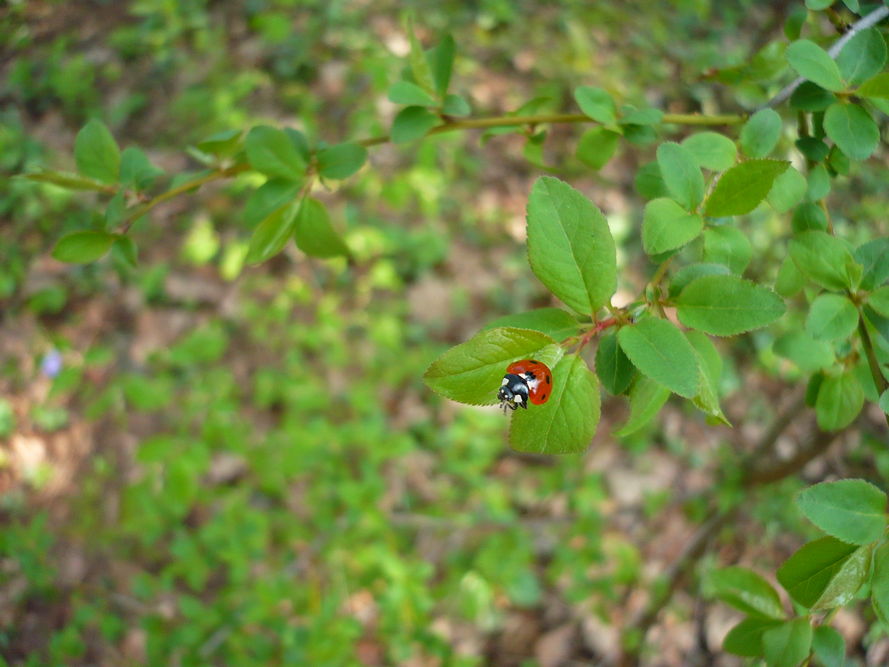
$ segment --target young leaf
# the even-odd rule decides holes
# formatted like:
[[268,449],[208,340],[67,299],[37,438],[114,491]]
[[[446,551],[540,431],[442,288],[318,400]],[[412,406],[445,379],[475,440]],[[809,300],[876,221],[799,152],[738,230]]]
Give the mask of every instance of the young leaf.
[[389,88],[388,95],[388,99],[395,104],[406,105],[414,105],[426,107],[437,107],[438,101],[422,88],[411,82],[402,80],[396,82]]
[[613,434],[618,437],[626,437],[638,431],[652,420],[670,396],[670,390],[661,384],[643,376],[638,376],[629,393],[630,413],[627,422]]
[[431,68],[436,92],[440,98],[446,95],[450,82],[455,54],[456,49],[456,45],[452,36],[448,34],[434,47],[427,52],[427,59]]
[[579,325],[577,320],[567,312],[558,308],[540,308],[529,311],[503,316],[488,323],[484,328],[484,330],[501,327],[509,327],[532,330],[542,332],[558,342],[578,333]]
[[836,62],[842,76],[851,85],[857,85],[882,71],[887,59],[887,49],[885,41],[880,31],[874,27],[857,32],[846,44],[837,57]]
[[101,191],[109,189],[107,185],[98,181],[78,175],[61,172],[43,170],[35,173],[31,173],[23,174],[22,177],[37,182],[49,183],[64,188],[72,190],[90,190]]
[[858,96],[870,99],[885,100],[889,100],[889,72],[883,72],[872,77],[860,85],[856,91]]
[[823,430],[839,430],[849,425],[859,415],[864,403],[864,393],[860,382],[853,371],[847,371],[837,376],[829,376],[825,378],[820,387],[815,407],[818,426]]
[[296,216],[296,205],[285,205],[270,213],[256,228],[253,233],[245,260],[246,264],[258,264],[263,262],[277,254],[283,249],[293,232]]
[[580,86],[575,89],[574,94],[575,99],[582,112],[592,119],[606,125],[613,125],[616,121],[615,104],[610,94],[601,88],[590,86]]
[[740,137],[740,145],[745,154],[752,158],[762,158],[769,154],[775,147],[780,137],[782,129],[782,121],[778,113],[771,109],[762,109],[749,118],[741,130]]
[[805,277],[796,266],[791,257],[785,256],[781,264],[775,283],[774,289],[778,294],[786,299],[795,296],[805,286]]
[[687,149],[674,142],[665,142],[657,148],[657,162],[660,168],[662,177],[670,194],[681,206],[690,211],[697,207],[703,198],[704,192],[704,183],[703,176],[696,160]]
[[628,125],[649,126],[661,124],[664,115],[661,110],[654,108],[649,108],[637,109],[631,105],[622,105],[620,123],[623,125]]
[[829,54],[816,44],[808,40],[798,40],[787,47],[785,54],[790,65],[802,77],[811,81],[825,89],[833,91],[839,91],[844,89],[845,85],[836,62],[831,58]]
[[57,260],[68,263],[88,263],[99,259],[107,253],[115,239],[115,235],[109,233],[96,231],[84,231],[68,234],[59,240],[52,252],[52,256]]
[[585,132],[579,140],[576,151],[577,158],[586,165],[596,170],[600,169],[612,158],[619,144],[620,135],[614,132],[601,127],[595,127]]
[[596,373],[605,389],[612,395],[619,395],[626,391],[635,374],[635,368],[619,346],[616,334],[610,334],[600,338],[595,357],[595,365]]
[[413,19],[412,17],[408,17],[406,29],[408,34],[410,46],[410,50],[408,59],[413,77],[419,86],[432,94],[435,89],[435,83],[431,67],[424,50],[420,42],[415,33]]
[[658,382],[680,396],[692,398],[697,394],[699,385],[699,372],[697,359],[694,349],[678,328],[669,321],[655,317],[646,317],[632,325],[622,327],[618,333],[618,340],[623,351],[641,373]]
[[808,184],[804,176],[793,167],[789,167],[786,171],[776,178],[766,198],[770,205],[779,213],[787,212],[801,201],[807,192]]
[[328,258],[342,255],[346,257],[349,253],[348,248],[332,226],[327,210],[323,203],[316,199],[307,196],[302,202],[294,222],[293,233],[297,247],[309,256],[321,258]]
[[432,363],[424,375],[424,381],[432,390],[452,400],[473,405],[492,405],[497,403],[497,391],[507,367],[512,362],[527,358],[540,360],[552,368],[555,364],[549,359],[542,358],[539,353],[556,341],[542,333],[525,329],[509,328],[497,328],[480,332],[468,341],[448,350]]
[[510,444],[515,450],[543,454],[564,454],[581,452],[589,446],[595,433],[600,418],[600,397],[597,379],[579,355],[570,355],[563,358],[553,369],[553,384],[552,395],[546,403],[527,410],[518,410],[513,413],[509,437]]
[[827,218],[823,208],[812,202],[804,202],[797,207],[793,213],[791,225],[794,233],[800,233],[808,231],[825,231],[827,228]]
[[820,483],[803,490],[797,497],[797,504],[808,519],[826,533],[845,542],[862,545],[879,539],[886,527],[886,494],[872,484],[860,479],[845,479],[840,481]]
[[835,629],[828,625],[820,625],[814,629],[812,644],[812,648],[816,657],[823,663],[824,667],[844,667],[846,649],[843,636]]
[[769,667],[796,667],[809,656],[812,639],[812,627],[808,618],[803,617],[787,621],[779,626],[764,631],[762,637],[765,658]]
[[719,336],[731,336],[765,326],[782,316],[786,308],[780,297],[768,288],[732,275],[711,275],[695,279],[683,290],[676,301],[678,317],[685,326]]
[[827,536],[806,544],[784,562],[777,572],[777,579],[795,601],[808,609],[815,606],[833,579],[842,571],[843,567],[859,548],[855,545],[847,544],[832,537]]
[[824,129],[828,137],[842,150],[845,155],[854,160],[864,160],[871,156],[878,145],[880,136],[879,129],[867,111],[860,106],[853,104],[837,103],[830,106],[827,110],[824,117]]
[[224,156],[228,156],[232,155],[239,150],[241,144],[240,139],[243,133],[242,130],[226,130],[214,134],[198,142],[195,146],[202,152],[213,155]]
[[113,249],[125,263],[132,267],[136,267],[138,263],[138,249],[131,237],[122,235],[117,235],[113,243]]
[[725,172],[720,178],[707,200],[704,210],[705,216],[720,217],[746,214],[754,210],[759,203],[767,196],[778,176],[785,172],[790,162],[764,159],[752,159],[741,163]]
[[289,201],[293,201],[300,192],[301,184],[287,180],[273,179],[268,181],[254,191],[248,198],[242,215],[245,222],[251,227],[255,226]]
[[645,252],[651,255],[658,254],[681,247],[693,240],[703,231],[703,220],[699,215],[688,213],[671,198],[660,198],[651,201],[645,206],[643,219],[642,238]]
[[700,371],[699,386],[699,394],[693,398],[693,404],[709,416],[721,423],[730,426],[730,422],[726,418],[719,403],[719,387],[723,366],[722,357],[711,339],[703,333],[695,330],[688,330],[684,334],[695,350]]
[[585,197],[566,183],[551,177],[541,177],[535,183],[530,194],[527,211],[528,250],[529,262],[534,273],[551,292],[576,312],[592,314],[608,302],[616,287],[616,248],[606,220],[600,211]]
[[755,572],[742,567],[727,567],[711,573],[709,580],[714,596],[723,602],[753,617],[772,619],[783,619],[786,615],[777,592],[768,582]]
[[357,172],[363,165],[367,158],[367,149],[358,143],[343,143],[320,150],[318,154],[318,165],[319,173],[323,178],[338,179],[345,179]]
[[802,370],[806,372],[813,372],[827,368],[834,363],[835,357],[832,345],[826,341],[813,339],[806,331],[794,330],[778,338],[773,345],[773,349],[776,354],[793,362]]
[[723,171],[733,166],[737,158],[737,149],[735,143],[724,135],[710,131],[695,133],[683,140],[681,144],[692,156],[700,167],[715,171]]
[[255,126],[249,132],[245,140],[245,148],[249,164],[256,170],[271,178],[277,178],[293,181],[301,181],[305,174],[306,164],[296,147],[286,133],[282,130],[267,126]]
[[789,244],[789,253],[798,269],[813,281],[825,288],[838,291],[856,288],[861,277],[863,269],[855,260],[847,246],[839,239],[821,231],[807,231],[797,235]]
[[471,112],[471,108],[468,101],[463,97],[456,94],[447,94],[441,108],[443,114],[459,117],[468,116]]
[[812,302],[806,321],[806,330],[815,340],[833,340],[847,338],[856,330],[859,318],[857,308],[847,297],[842,295],[825,293],[820,295]]
[[398,113],[393,121],[391,129],[391,138],[394,143],[407,143],[423,137],[434,127],[439,124],[440,120],[435,114],[420,106],[409,106]]
[[121,155],[120,172],[120,181],[122,185],[139,190],[143,190],[149,188],[157,177],[163,174],[164,170],[152,164],[142,150],[136,147],[127,147]]
[[889,277],[889,237],[881,237],[863,244],[854,251],[854,259],[864,267],[860,283],[860,289],[870,291],[886,282]]
[[109,184],[118,182],[121,156],[119,148],[113,136],[106,126],[100,120],[92,119],[78,133],[75,140],[74,154],[78,171],[83,175]]
[[731,629],[723,641],[723,650],[736,655],[747,657],[762,657],[764,653],[762,638],[764,632],[781,625],[781,621],[756,618],[746,618]]

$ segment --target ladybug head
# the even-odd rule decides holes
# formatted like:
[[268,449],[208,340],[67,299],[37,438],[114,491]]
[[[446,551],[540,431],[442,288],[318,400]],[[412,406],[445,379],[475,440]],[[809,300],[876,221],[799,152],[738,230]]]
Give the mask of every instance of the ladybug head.
[[527,409],[529,398],[529,387],[526,379],[521,376],[513,374],[506,374],[503,379],[501,386],[498,392],[498,398],[505,414],[507,409],[515,410],[519,407]]

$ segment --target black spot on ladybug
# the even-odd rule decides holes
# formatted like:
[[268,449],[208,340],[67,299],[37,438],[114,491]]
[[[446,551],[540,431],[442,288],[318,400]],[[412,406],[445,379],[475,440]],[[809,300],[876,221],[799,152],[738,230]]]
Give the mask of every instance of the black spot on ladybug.
[[546,378],[546,382],[547,384],[551,384],[551,379],[548,375]]
[[547,396],[548,395],[544,394],[541,396],[541,400],[543,400],[547,398]]
[[528,363],[532,365],[538,365],[539,362],[532,360],[531,359]]

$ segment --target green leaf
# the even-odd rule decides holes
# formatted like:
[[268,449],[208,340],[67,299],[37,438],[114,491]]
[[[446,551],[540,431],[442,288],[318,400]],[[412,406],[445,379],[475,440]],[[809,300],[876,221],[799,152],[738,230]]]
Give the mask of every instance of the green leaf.
[[864,267],[860,283],[860,288],[866,291],[870,291],[886,282],[889,277],[889,237],[881,237],[863,244],[854,251],[854,259]]
[[778,294],[786,299],[796,295],[805,286],[805,277],[797,268],[791,257],[785,256],[781,264],[775,283],[774,289]]
[[688,213],[673,200],[668,198],[661,198],[650,201],[645,207],[643,219],[642,238],[645,252],[651,255],[660,254],[667,251],[682,247],[700,235],[703,229],[703,219],[699,215]]
[[402,80],[395,83],[389,88],[388,95],[388,99],[395,104],[408,105],[415,105],[425,107],[436,107],[439,103],[431,94],[419,86],[411,82]]
[[157,177],[163,174],[164,170],[152,164],[142,150],[136,147],[128,147],[122,152],[120,167],[120,181],[123,186],[141,190],[149,188]]
[[756,618],[746,618],[731,629],[723,641],[723,650],[736,655],[748,657],[760,657],[764,655],[764,651],[762,639],[764,632],[781,625],[781,621]]
[[883,544],[875,552],[873,561],[874,567],[873,575],[871,583],[871,598],[874,609],[877,613],[878,618],[884,623],[889,619],[889,544]]
[[815,11],[820,11],[828,8],[834,4],[835,0],[806,0],[805,4],[808,9]]
[[695,350],[700,371],[698,395],[693,398],[693,404],[706,414],[719,422],[730,426],[730,422],[726,418],[719,403],[719,389],[723,366],[722,357],[712,340],[702,332],[689,330],[684,333]]
[[626,437],[636,432],[645,426],[655,417],[670,395],[670,390],[661,384],[643,376],[638,376],[629,393],[630,413],[627,422],[613,434],[618,437]]
[[484,330],[501,327],[508,327],[532,330],[542,332],[558,342],[578,333],[579,323],[570,313],[558,308],[540,308],[529,311],[503,316],[488,323],[484,328]]
[[842,429],[849,425],[859,414],[864,404],[864,392],[860,382],[851,369],[837,376],[829,376],[824,379],[819,389],[816,404],[816,418],[819,428],[829,431]]
[[768,195],[775,181],[789,166],[789,162],[763,159],[752,159],[741,163],[725,172],[720,178],[706,202],[704,211],[706,216],[717,217],[741,215],[751,212]]
[[823,209],[815,203],[809,202],[804,202],[797,207],[793,213],[791,225],[794,233],[800,233],[808,231],[825,231],[827,228],[827,218]]
[[198,142],[195,146],[202,152],[213,155],[224,156],[229,156],[234,154],[241,146],[240,140],[243,133],[242,130],[226,130],[214,134]]
[[812,202],[818,201],[827,195],[830,190],[830,176],[825,165],[821,164],[812,167],[809,172],[808,179],[807,197]]
[[97,260],[106,254],[109,250],[116,237],[110,233],[95,231],[83,231],[69,234],[61,238],[52,251],[52,256],[57,260],[68,263],[88,263]]
[[622,327],[617,334],[621,348],[637,369],[644,375],[660,383],[678,395],[691,399],[698,393],[699,383],[699,374],[697,358],[694,349],[678,328],[669,321],[655,317],[647,317],[632,325]]
[[789,103],[792,109],[816,112],[824,110],[837,100],[836,96],[823,88],[809,81],[804,81],[792,94]]
[[752,158],[762,158],[769,154],[776,146],[781,134],[783,124],[780,116],[773,109],[762,109],[749,118],[741,130],[740,137],[740,145],[745,154]]
[[813,137],[801,137],[795,143],[796,147],[800,150],[807,159],[813,162],[820,162],[828,156],[830,149],[825,142],[820,139]]
[[319,173],[323,178],[338,179],[345,179],[358,171],[366,161],[368,152],[365,147],[356,143],[343,143],[318,151],[318,165]]
[[878,405],[885,414],[889,415],[889,389],[886,389],[880,396],[878,401]]
[[427,52],[427,59],[431,69],[436,91],[439,97],[445,96],[449,86],[452,73],[453,65],[456,49],[456,45],[452,36],[448,34],[434,47]]
[[420,106],[409,106],[398,113],[393,121],[391,129],[391,138],[394,143],[407,143],[425,136],[429,131],[440,123],[440,119],[435,114]]
[[534,273],[551,292],[577,313],[593,314],[609,301],[616,288],[616,248],[605,217],[589,200],[566,183],[551,177],[541,177],[535,183],[530,194],[527,211],[528,250],[529,262]]
[[719,336],[731,336],[768,325],[784,314],[785,306],[781,298],[768,288],[732,275],[713,275],[699,278],[691,282],[681,293],[676,301],[678,318],[685,326]]
[[114,239],[113,247],[126,264],[132,267],[136,267],[138,263],[138,249],[134,241],[129,236],[119,235]]
[[461,117],[468,116],[471,112],[471,108],[468,101],[462,96],[455,94],[447,94],[442,105],[442,113],[451,116]]
[[301,184],[286,180],[273,179],[268,181],[251,193],[248,199],[243,212],[243,219],[249,226],[255,226],[285,204],[296,199],[301,189]]
[[410,50],[408,58],[411,71],[414,79],[419,86],[431,93],[435,90],[435,83],[430,64],[425,52],[420,42],[415,33],[413,19],[410,15],[407,20],[406,30],[408,37],[410,46]]
[[765,658],[769,667],[796,667],[808,657],[812,640],[812,627],[808,618],[804,617],[787,621],[779,626],[764,631],[762,637]]
[[595,365],[596,373],[605,389],[612,395],[619,395],[626,391],[635,374],[635,368],[618,344],[617,334],[608,334],[600,338],[595,357]]
[[619,144],[620,135],[614,132],[601,127],[597,127],[586,131],[579,140],[576,151],[577,158],[586,165],[596,170],[601,169],[613,156]]
[[870,293],[867,297],[867,303],[877,312],[882,315],[889,317],[889,286],[883,286]]
[[889,100],[889,72],[883,72],[872,77],[860,85],[856,91],[857,96],[872,99]]
[[741,567],[727,567],[710,573],[709,582],[714,596],[723,602],[753,617],[772,619],[783,619],[786,615],[777,592],[765,579],[751,570]]
[[601,88],[590,86],[580,86],[574,89],[574,98],[583,113],[592,119],[597,121],[606,125],[613,125],[616,121],[615,103],[611,95]]
[[654,108],[649,108],[637,109],[631,105],[622,106],[620,122],[623,125],[635,125],[646,126],[657,125],[661,123],[664,115],[661,110]]
[[837,630],[830,626],[826,625],[820,625],[814,629],[812,647],[815,655],[825,667],[844,667],[846,650],[844,638]]
[[840,481],[819,483],[804,490],[797,496],[797,503],[804,515],[814,524],[826,533],[845,542],[862,545],[879,539],[886,527],[886,511],[887,497],[879,488],[863,480],[857,479],[845,479]]
[[39,172],[23,174],[22,177],[33,181],[47,183],[71,190],[88,190],[103,191],[108,189],[107,185],[98,181],[73,174],[44,170]]
[[777,571],[777,579],[795,601],[807,608],[814,608],[831,582],[842,570],[844,566],[859,548],[855,545],[847,544],[832,537],[827,536],[806,544],[791,556]]
[[271,178],[277,178],[293,181],[301,181],[305,175],[306,164],[296,147],[286,133],[282,130],[267,126],[256,126],[251,129],[245,138],[245,148],[249,164],[254,169]]
[[597,379],[579,355],[570,355],[563,358],[553,369],[553,386],[551,398],[543,405],[533,405],[527,410],[518,410],[513,413],[509,437],[510,446],[519,451],[546,454],[565,454],[581,452],[590,445],[600,418],[600,397]]
[[836,63],[829,54],[816,44],[808,40],[797,40],[787,47],[785,54],[792,68],[802,77],[811,81],[825,89],[833,91],[839,91],[845,88],[840,71]]
[[767,202],[779,213],[787,212],[801,201],[807,192],[808,185],[804,176],[793,167],[789,167],[786,171],[776,178],[767,196]]
[[854,86],[863,82],[881,72],[887,60],[887,49],[885,41],[880,31],[874,27],[857,32],[846,44],[838,55],[836,61],[838,68],[845,81]]
[[775,341],[773,349],[776,354],[793,362],[804,372],[813,372],[827,368],[833,364],[835,359],[832,345],[824,340],[815,340],[806,331],[795,330],[783,335]]
[[737,149],[735,143],[724,135],[710,131],[705,131],[694,134],[684,139],[681,144],[692,156],[700,167],[715,171],[723,171],[734,165],[737,158]]
[[728,275],[730,272],[730,268],[722,264],[710,263],[694,263],[686,266],[680,269],[671,279],[669,289],[669,294],[670,298],[675,298],[689,283],[698,278],[707,275]]
[[253,233],[245,260],[247,264],[255,265],[263,262],[276,255],[282,250],[293,233],[296,217],[296,205],[285,205],[270,213],[256,228]]
[[492,405],[498,403],[497,392],[507,367],[510,363],[524,359],[537,359],[553,368],[556,362],[542,357],[540,353],[551,346],[561,349],[552,338],[540,332],[515,328],[498,328],[481,331],[468,341],[448,350],[432,363],[424,375],[424,381],[432,390],[454,401],[474,405]]
[[789,252],[798,269],[810,279],[825,288],[840,291],[857,288],[863,269],[855,260],[846,244],[840,240],[822,231],[807,231],[797,235],[789,244]]
[[681,206],[690,211],[699,205],[704,196],[704,182],[702,173],[690,151],[674,142],[665,142],[657,148],[657,162],[660,168],[662,178],[670,194]]
[[74,154],[78,171],[83,175],[97,180],[101,182],[110,184],[118,181],[121,157],[119,148],[113,136],[106,126],[100,120],[92,119],[78,133],[75,140]]
[[328,258],[342,255],[347,256],[350,251],[332,225],[327,210],[323,203],[316,199],[307,196],[302,202],[296,216],[293,229],[296,245],[309,256],[321,258]]
[[836,103],[827,109],[824,118],[824,129],[827,135],[851,160],[864,160],[871,156],[878,145],[880,136],[879,129],[867,111],[858,105],[842,103]]
[[825,293],[820,295],[812,302],[806,321],[806,330],[815,340],[832,340],[848,338],[857,328],[859,316],[855,305],[845,296]]

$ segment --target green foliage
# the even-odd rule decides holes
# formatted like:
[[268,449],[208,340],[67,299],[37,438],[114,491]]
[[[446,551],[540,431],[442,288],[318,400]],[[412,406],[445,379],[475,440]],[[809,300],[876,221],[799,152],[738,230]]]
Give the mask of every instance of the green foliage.
[[248,161],[255,170],[271,178],[277,178],[289,181],[301,181],[304,177],[306,166],[305,162],[297,147],[287,133],[282,130],[267,126],[256,126],[247,133],[244,144]]
[[703,198],[704,192],[704,182],[702,174],[696,160],[690,151],[675,142],[665,142],[658,147],[657,154],[657,161],[666,187],[672,197],[684,208],[689,211],[695,210]]
[[53,250],[53,257],[60,261],[72,263],[87,263],[95,261],[105,255],[110,249],[115,239],[114,235],[104,232],[86,231],[88,232],[75,232],[60,239]]
[[715,335],[731,336],[765,326],[782,316],[785,311],[785,303],[773,292],[767,288],[731,275],[709,275],[695,279],[684,288],[677,300],[677,312],[681,322],[687,326]]
[[616,120],[615,104],[611,96],[603,89],[591,86],[579,86],[574,91],[574,98],[583,113],[590,118],[606,125],[613,125]]
[[707,216],[718,217],[743,215],[752,211],[770,192],[776,179],[790,166],[788,162],[772,160],[752,159],[731,168],[722,175],[707,200],[704,211]]
[[715,597],[752,617],[768,619],[785,619],[785,613],[777,592],[767,581],[753,571],[739,567],[731,567],[713,572],[709,581]]
[[78,133],[75,141],[74,154],[78,170],[82,175],[107,184],[117,183],[120,174],[121,158],[120,150],[114,138],[106,126],[100,120],[92,120],[83,127]]
[[678,328],[668,321],[653,317],[647,317],[632,325],[623,327],[618,331],[618,340],[623,351],[636,368],[644,375],[661,384],[678,395],[691,398],[697,394],[699,378],[697,358],[691,345]]
[[821,47],[809,40],[802,39],[794,42],[786,49],[786,56],[789,63],[800,76],[830,91],[841,91],[845,86],[838,65]]

